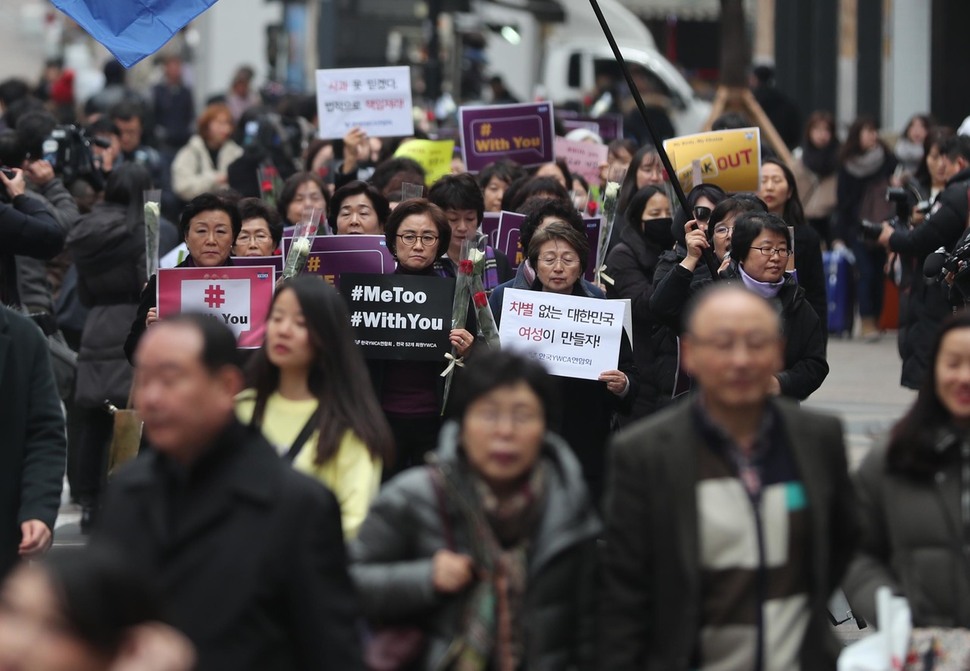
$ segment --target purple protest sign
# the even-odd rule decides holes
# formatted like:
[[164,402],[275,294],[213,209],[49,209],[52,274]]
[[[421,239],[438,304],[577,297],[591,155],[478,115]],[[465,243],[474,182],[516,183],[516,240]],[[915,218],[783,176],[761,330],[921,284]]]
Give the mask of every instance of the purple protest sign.
[[488,245],[494,248],[496,247],[498,226],[500,213],[496,212],[485,212],[483,218],[481,225],[481,230],[488,240]]
[[623,116],[615,113],[607,113],[597,117],[586,117],[563,110],[556,113],[565,132],[580,128],[584,128],[597,133],[607,145],[610,141],[623,137]]
[[499,220],[497,232],[497,240],[495,248],[506,255],[512,268],[516,269],[523,259],[523,252],[520,245],[520,227],[526,216],[515,212],[502,211],[499,216]]
[[[394,272],[396,265],[395,259],[386,245],[386,238],[381,235],[330,235],[315,237],[303,273],[321,276],[332,284],[339,286],[340,274],[345,273],[389,274]],[[292,239],[283,238],[284,254]]]
[[475,173],[490,163],[502,158],[511,159],[524,166],[533,166],[554,161],[554,140],[553,107],[550,102],[507,105],[467,107],[459,107],[459,125],[461,129],[462,156],[467,171]]

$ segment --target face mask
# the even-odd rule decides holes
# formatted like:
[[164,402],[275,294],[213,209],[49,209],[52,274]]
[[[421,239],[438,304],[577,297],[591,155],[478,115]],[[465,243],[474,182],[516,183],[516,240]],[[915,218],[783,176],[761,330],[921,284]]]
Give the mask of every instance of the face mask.
[[673,246],[674,242],[672,231],[671,232],[673,221],[669,216],[662,218],[652,219],[643,221],[643,235],[649,241],[665,249]]

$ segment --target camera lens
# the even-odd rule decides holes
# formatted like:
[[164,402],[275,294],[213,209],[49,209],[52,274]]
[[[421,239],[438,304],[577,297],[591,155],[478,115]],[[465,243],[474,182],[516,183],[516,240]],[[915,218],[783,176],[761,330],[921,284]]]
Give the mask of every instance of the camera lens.
[[698,221],[705,222],[709,221],[710,217],[712,213],[712,208],[706,206],[702,206],[698,205],[693,208],[694,219]]

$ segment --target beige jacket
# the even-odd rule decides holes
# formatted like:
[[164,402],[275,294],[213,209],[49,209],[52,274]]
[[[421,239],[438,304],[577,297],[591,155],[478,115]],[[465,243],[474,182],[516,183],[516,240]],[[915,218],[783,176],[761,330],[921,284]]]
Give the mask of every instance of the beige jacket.
[[188,142],[175,156],[171,170],[173,190],[178,197],[187,201],[199,195],[219,188],[218,177],[225,177],[229,165],[243,154],[243,149],[230,139],[220,149],[217,156],[217,165],[213,165],[210,155],[202,138],[198,135],[193,135]]

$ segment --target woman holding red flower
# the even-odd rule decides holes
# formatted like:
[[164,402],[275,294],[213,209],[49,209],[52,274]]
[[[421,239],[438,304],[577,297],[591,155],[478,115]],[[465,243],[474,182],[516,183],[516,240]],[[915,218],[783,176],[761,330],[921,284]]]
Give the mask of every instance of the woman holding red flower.
[[[376,392],[395,438],[397,459],[395,464],[387,470],[388,477],[410,466],[422,463],[424,454],[434,449],[441,422],[444,380],[441,376],[446,361],[386,361],[370,360],[369,367]],[[447,249],[450,241],[451,229],[444,212],[426,199],[412,199],[401,202],[390,214],[385,229],[386,244],[399,263],[395,273],[413,275],[453,277],[452,265],[441,262],[441,250]],[[469,315],[467,327],[463,329],[451,329],[450,342],[459,357],[466,355],[474,344],[476,327],[473,315]]]

